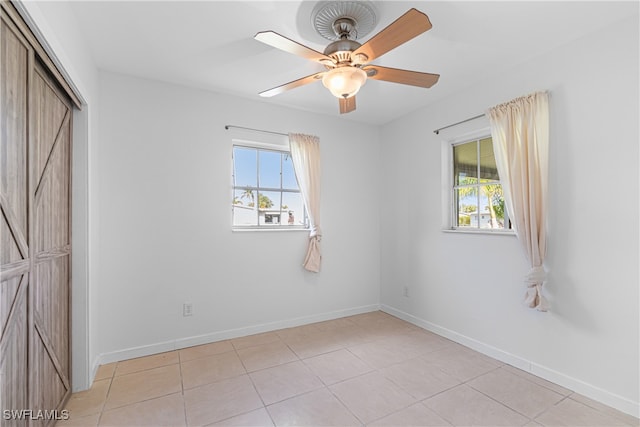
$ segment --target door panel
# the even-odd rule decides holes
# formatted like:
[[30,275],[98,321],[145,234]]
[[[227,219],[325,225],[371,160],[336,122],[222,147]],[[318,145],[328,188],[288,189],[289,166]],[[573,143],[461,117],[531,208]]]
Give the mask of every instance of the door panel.
[[37,281],[32,284],[33,297],[34,324],[38,332],[35,336],[39,336],[41,341],[46,344],[46,349],[49,356],[60,369],[59,374],[64,382],[68,383],[69,372],[68,368],[69,356],[68,350],[69,346],[68,331],[69,294],[67,284],[69,280],[69,257],[65,255],[48,259],[38,263],[36,270]]
[[[17,33],[17,29],[5,21],[3,15],[0,27],[0,61],[2,65],[0,73],[0,94],[2,101],[2,114],[0,118],[0,137],[2,148],[0,159],[0,192],[3,211],[3,216],[11,218],[13,228],[23,233],[22,239],[26,242],[27,237],[26,233],[28,217],[27,190],[27,151],[28,123],[27,116],[28,94],[28,73],[31,51],[25,40]],[[6,245],[14,239],[10,233],[3,224],[1,239],[3,251],[0,255],[0,261],[4,264],[8,262],[27,257],[27,253],[21,256],[12,251],[4,251]]]
[[[2,335],[0,339],[0,407],[4,409],[21,409],[29,407],[27,382],[27,353],[28,345],[27,289],[28,275],[23,275],[0,283],[0,288],[2,289],[0,305],[7,319],[3,322]],[[24,421],[16,420],[3,420],[2,426],[25,426]],[[13,289],[16,292],[8,292]]]
[[33,402],[38,408],[60,409],[70,391],[69,368],[69,331],[70,191],[71,107],[60,90],[38,63],[35,68],[31,93],[32,99],[31,143],[34,166],[31,170],[33,205],[33,235],[32,244],[35,267],[30,300],[32,309],[31,344],[30,394]]
[[[0,14],[0,131],[0,409],[21,409],[29,407],[28,394],[28,325],[29,245],[28,133],[29,72],[33,59],[32,50],[15,25],[4,13]],[[3,419],[2,425],[24,425],[24,421]]]

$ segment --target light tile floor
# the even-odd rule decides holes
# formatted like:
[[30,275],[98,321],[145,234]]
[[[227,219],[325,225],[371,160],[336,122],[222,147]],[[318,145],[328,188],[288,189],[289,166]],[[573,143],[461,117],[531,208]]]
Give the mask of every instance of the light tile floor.
[[101,366],[91,389],[71,396],[67,406],[71,417],[56,426],[288,426],[471,426],[639,426],[638,420],[564,388],[483,355],[382,312],[373,312],[340,319],[234,339]]

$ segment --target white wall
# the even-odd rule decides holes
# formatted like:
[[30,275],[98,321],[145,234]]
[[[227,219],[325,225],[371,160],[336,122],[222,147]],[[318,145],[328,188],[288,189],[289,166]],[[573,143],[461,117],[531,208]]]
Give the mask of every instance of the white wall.
[[[379,301],[379,186],[380,178],[379,141],[375,128],[328,117],[265,105],[258,102],[104,72],[100,77],[100,146],[98,158],[100,205],[99,233],[97,237],[100,263],[97,312],[98,328],[95,338],[104,362],[317,319],[376,309]],[[308,239],[307,232],[231,232],[231,133],[223,127],[229,124],[281,132],[299,132],[320,136],[323,172],[322,189],[323,268],[320,274],[307,273],[301,266]],[[182,317],[182,302],[193,302],[193,317]]]
[[[73,390],[89,386],[91,365],[103,354],[105,360],[341,314],[383,303],[386,309],[638,416],[638,99],[638,18],[591,36],[465,90],[441,102],[379,129],[218,95],[111,74],[98,75],[67,4],[55,2],[23,2],[25,8],[77,86],[87,104],[75,118],[74,153]],[[546,289],[553,310],[545,315],[520,306],[524,291],[521,279],[527,267],[515,237],[455,234],[441,232],[440,141],[486,125],[482,120],[433,134],[435,128],[476,115],[488,107],[538,89],[550,89],[552,113],[549,279]],[[304,273],[299,266],[307,237],[302,233],[232,233],[229,228],[229,133],[222,128],[228,123],[274,130],[310,133],[321,137],[325,172],[323,179],[324,270],[320,276]],[[194,302],[194,317],[181,318],[182,301]],[[349,223],[353,211],[369,213],[357,222]],[[273,256],[289,252],[290,263]],[[410,287],[410,298],[401,297],[404,285]],[[98,99],[103,123],[98,128]],[[457,259],[464,259],[468,268],[461,268]],[[500,274],[491,266],[500,263]]]
[[[383,154],[389,173],[383,183],[383,192],[393,198],[381,211],[381,301],[385,309],[580,392],[638,416],[639,386],[639,322],[638,129],[638,15],[622,23],[584,38],[467,89],[454,96],[383,127]],[[489,107],[538,90],[550,90],[551,113],[549,243],[547,263],[550,278],[544,290],[552,305],[550,313],[537,312],[520,305],[526,289],[521,281],[528,267],[516,237],[446,233],[441,230],[441,142],[489,124],[484,118],[434,134],[432,130],[482,113]],[[410,298],[402,297],[402,286],[408,286]],[[404,220],[396,221],[398,211],[403,212]]]
[[73,392],[89,388],[93,379],[90,361],[98,357],[89,337],[94,336],[91,306],[91,299],[90,262],[96,262],[91,257],[95,252],[90,249],[91,242],[90,213],[96,214],[97,193],[93,187],[89,170],[93,148],[97,145],[98,73],[90,52],[79,30],[78,23],[67,2],[47,2],[26,1],[14,3],[30,27],[75,87],[84,105],[81,110],[74,110],[73,123],[72,226],[72,367],[71,378]]

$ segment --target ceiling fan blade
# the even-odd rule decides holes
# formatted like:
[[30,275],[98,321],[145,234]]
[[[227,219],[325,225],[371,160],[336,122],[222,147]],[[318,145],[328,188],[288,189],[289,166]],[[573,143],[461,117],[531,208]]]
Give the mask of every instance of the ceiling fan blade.
[[353,97],[345,98],[339,98],[340,114],[345,114],[355,110],[356,108],[356,101],[355,96],[351,96]]
[[357,57],[358,54],[364,54],[367,58],[365,63],[369,62],[408,41],[420,34],[427,31],[433,27],[427,15],[413,8],[382,30],[361,46],[352,53],[352,57]]
[[407,70],[384,67],[374,65],[362,68],[366,73],[367,71],[368,78],[421,87],[426,88],[432,87],[439,79],[440,75]]
[[259,41],[286,52],[300,56],[310,60],[320,62],[324,64],[332,65],[336,63],[333,59],[326,55],[294,41],[272,31],[258,32],[254,37],[254,38]]
[[271,97],[282,93],[288,90],[296,88],[320,80],[324,74],[324,72],[319,72],[290,82],[276,87],[259,93],[260,96],[265,97]]

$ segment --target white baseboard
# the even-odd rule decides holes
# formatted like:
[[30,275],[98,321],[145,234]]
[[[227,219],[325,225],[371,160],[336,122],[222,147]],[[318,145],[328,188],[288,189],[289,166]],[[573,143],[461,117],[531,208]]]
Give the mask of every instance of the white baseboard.
[[91,379],[95,378],[99,365],[121,361],[189,347],[199,345],[266,332],[345,317],[375,311],[380,309],[379,304],[363,306],[289,319],[216,332],[195,336],[188,337],[120,350],[101,354],[93,367]]
[[449,339],[486,355],[518,368],[599,402],[635,417],[640,417],[640,403],[631,400],[546,367],[487,344],[422,319],[387,305],[381,303],[380,310],[427,330]]

